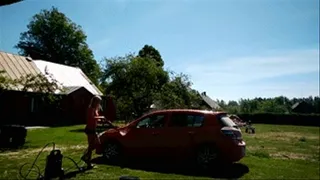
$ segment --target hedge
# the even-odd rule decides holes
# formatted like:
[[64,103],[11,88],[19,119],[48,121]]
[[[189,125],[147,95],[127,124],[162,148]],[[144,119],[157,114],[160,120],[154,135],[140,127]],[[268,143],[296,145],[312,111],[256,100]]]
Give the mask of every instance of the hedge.
[[289,125],[310,126],[320,126],[320,114],[284,114],[264,113],[258,113],[254,114],[237,114],[242,120],[246,122],[250,120],[252,122],[250,123],[263,124],[270,124],[285,125]]

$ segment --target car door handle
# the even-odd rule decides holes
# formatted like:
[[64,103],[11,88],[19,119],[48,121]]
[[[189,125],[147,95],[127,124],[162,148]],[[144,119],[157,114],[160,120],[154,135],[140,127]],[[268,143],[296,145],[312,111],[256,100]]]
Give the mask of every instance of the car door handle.
[[189,131],[188,134],[190,135],[194,135],[195,133],[191,131]]
[[152,135],[156,136],[154,135],[159,135],[159,132],[152,132]]

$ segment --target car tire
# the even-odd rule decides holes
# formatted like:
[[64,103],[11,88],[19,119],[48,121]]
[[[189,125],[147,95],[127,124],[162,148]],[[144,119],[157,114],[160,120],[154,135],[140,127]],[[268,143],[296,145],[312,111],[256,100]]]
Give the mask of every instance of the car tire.
[[119,162],[121,155],[121,148],[119,144],[120,143],[112,142],[106,142],[103,147],[103,152],[102,154],[105,159],[109,162],[116,163],[114,162]]
[[198,167],[203,170],[207,170],[208,169],[218,162],[218,159],[219,155],[218,151],[216,147],[212,145],[205,145],[198,148],[198,150],[196,152],[196,162]]

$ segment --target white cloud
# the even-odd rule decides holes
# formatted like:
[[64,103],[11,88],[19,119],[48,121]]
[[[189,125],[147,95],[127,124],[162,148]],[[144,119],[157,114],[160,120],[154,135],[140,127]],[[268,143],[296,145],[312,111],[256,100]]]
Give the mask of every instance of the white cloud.
[[289,53],[283,53],[282,55],[270,56],[245,57],[226,59],[228,60],[222,60],[215,62],[206,61],[202,61],[201,64],[195,62],[187,64],[185,71],[189,74],[195,79],[198,80],[210,78],[212,83],[217,84],[231,83],[236,84],[240,84],[256,80],[281,76],[285,75],[289,75],[301,73],[307,73],[312,72],[319,71],[319,50],[306,50],[304,51],[295,52]]
[[301,50],[292,52],[280,53],[270,56],[243,57],[217,61],[217,62],[207,60],[205,61],[190,62],[185,67],[185,73],[190,75],[196,89],[201,91],[205,91],[214,98],[229,99],[238,99],[242,97],[250,98],[258,96],[265,97],[284,95],[289,97],[300,96],[319,95],[319,83],[308,83],[296,81],[295,83],[286,83],[274,81],[273,83],[263,81],[267,78],[274,78],[286,75],[293,75],[305,73],[317,72],[319,73],[319,50]]

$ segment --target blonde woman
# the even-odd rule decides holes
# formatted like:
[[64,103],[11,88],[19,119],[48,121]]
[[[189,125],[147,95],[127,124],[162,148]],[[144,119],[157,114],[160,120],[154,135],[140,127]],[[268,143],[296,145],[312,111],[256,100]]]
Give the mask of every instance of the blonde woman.
[[96,143],[100,143],[98,137],[96,130],[97,124],[97,122],[101,120],[105,120],[105,117],[99,115],[100,105],[102,99],[98,96],[94,96],[91,100],[89,106],[87,110],[87,116],[86,121],[87,119],[85,130],[85,132],[87,136],[88,143],[88,147],[85,152],[83,156],[81,158],[88,166],[88,168],[92,168],[91,159],[93,150],[95,149]]

